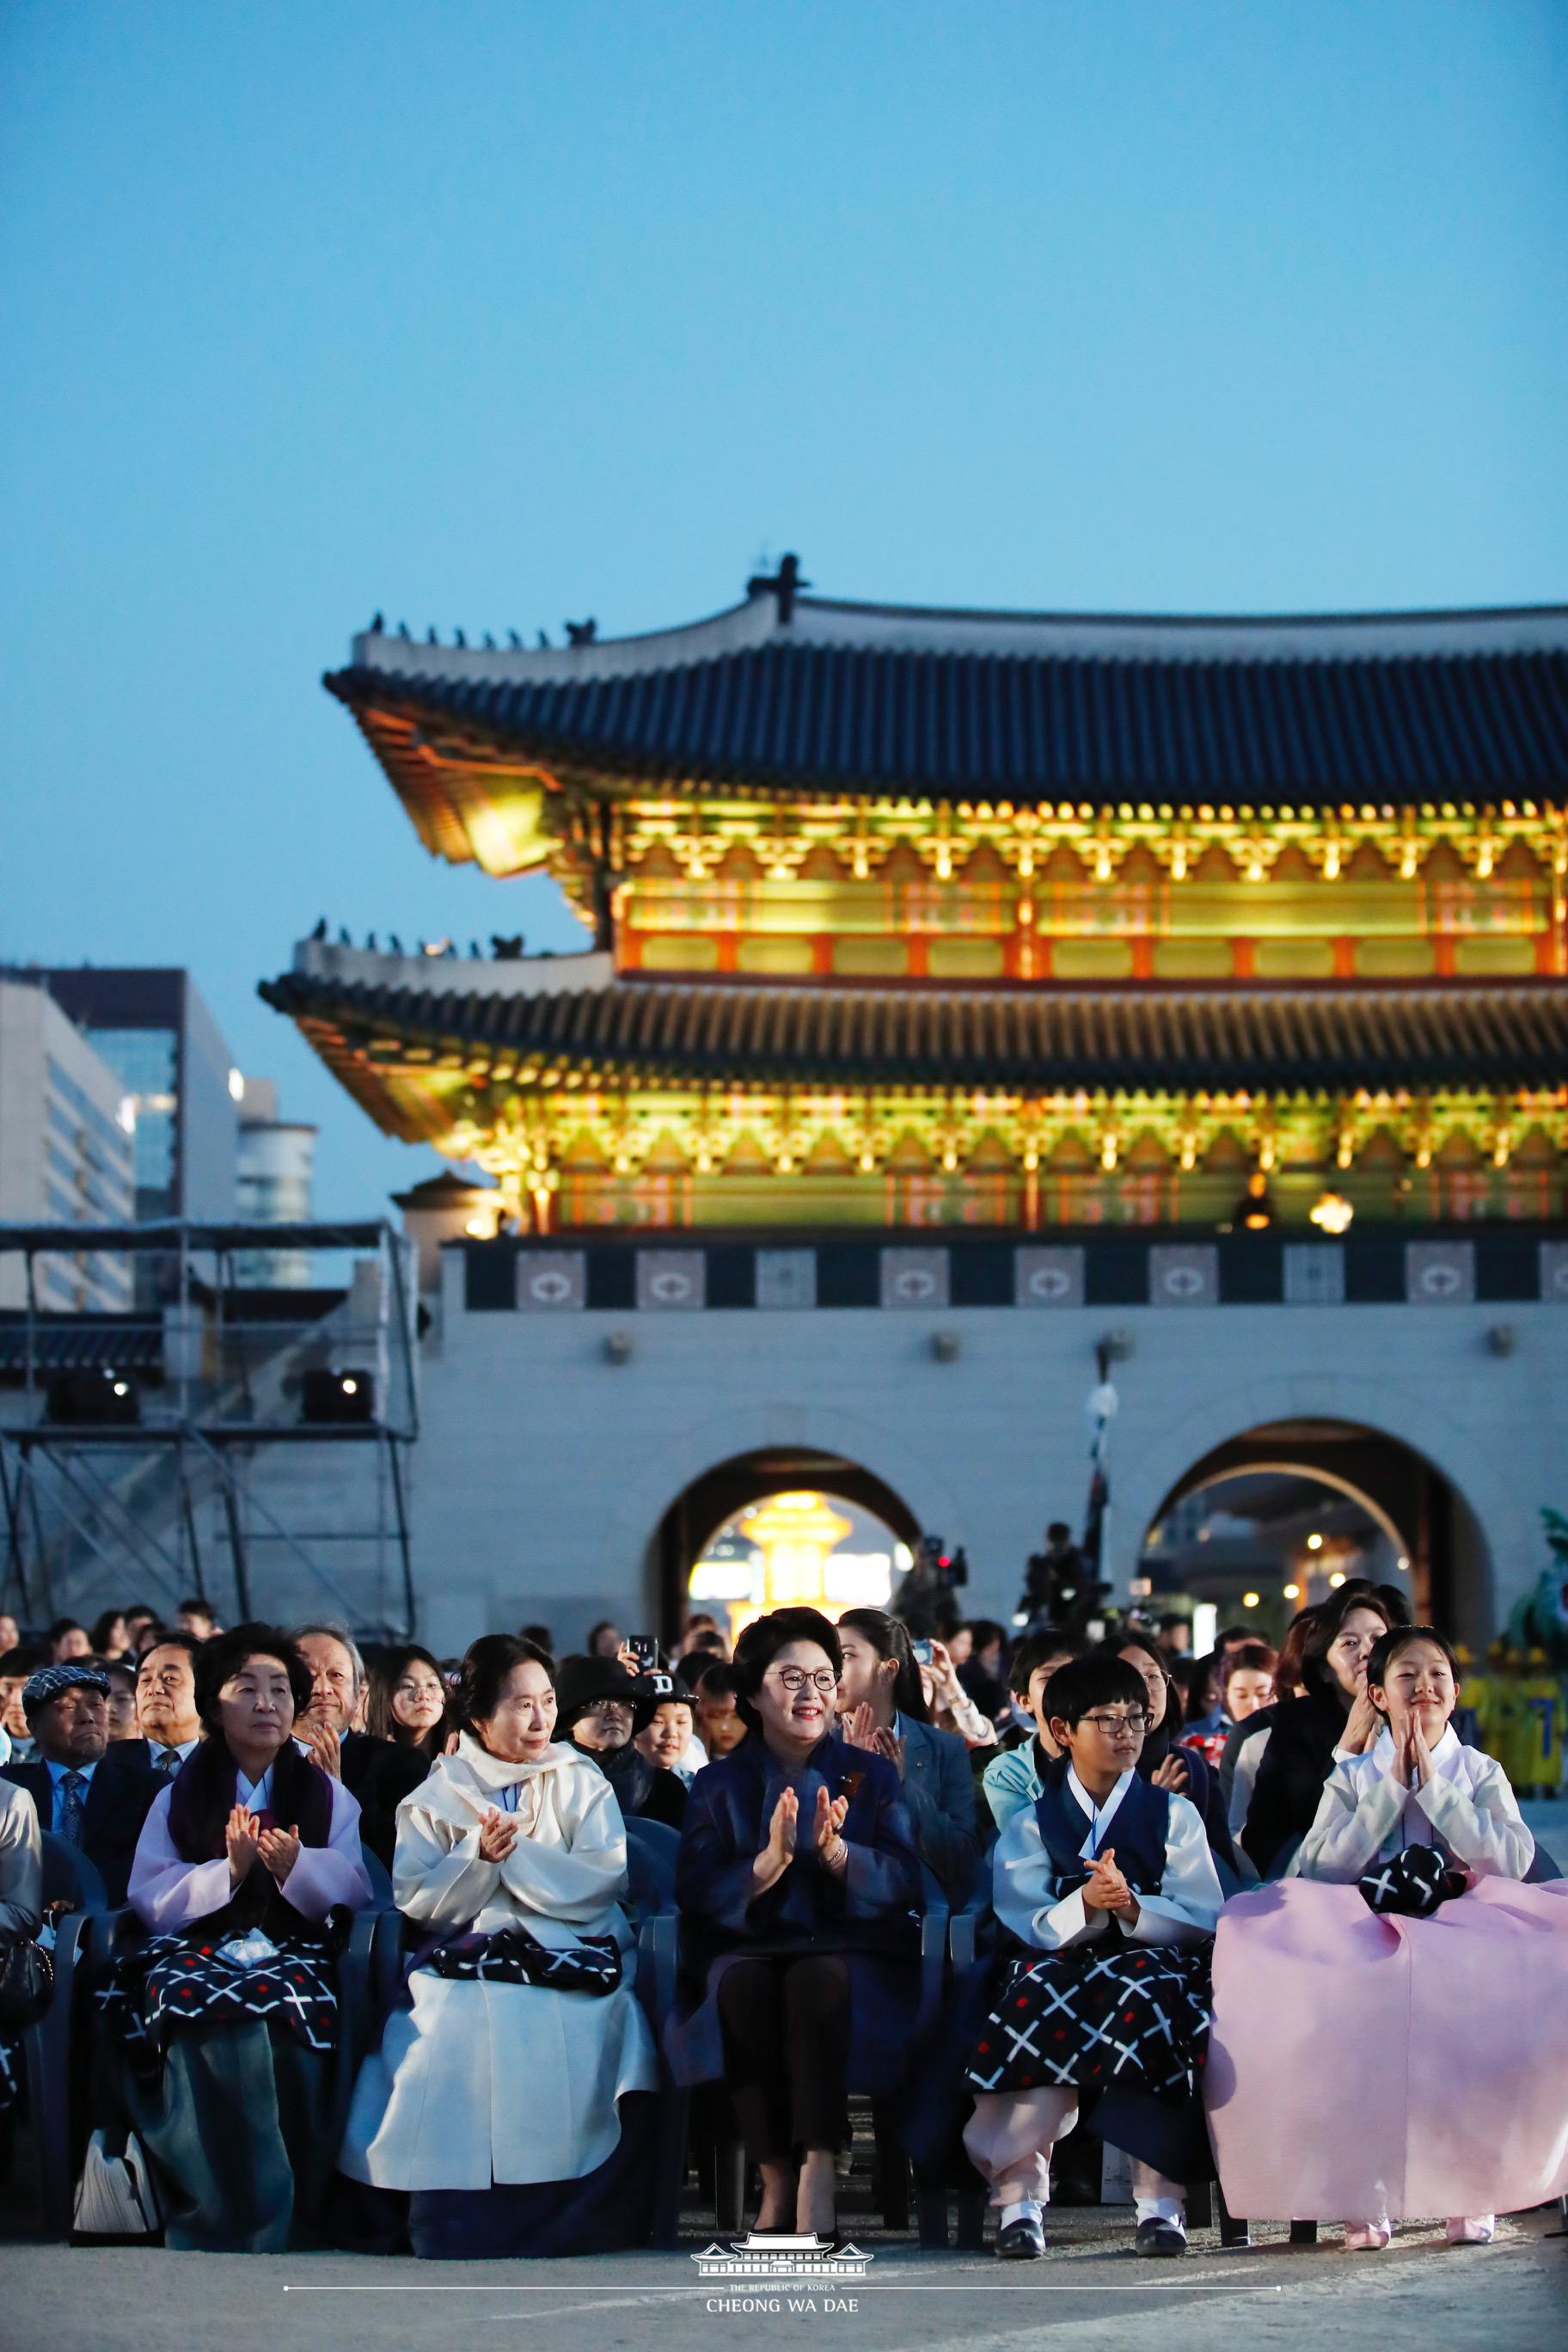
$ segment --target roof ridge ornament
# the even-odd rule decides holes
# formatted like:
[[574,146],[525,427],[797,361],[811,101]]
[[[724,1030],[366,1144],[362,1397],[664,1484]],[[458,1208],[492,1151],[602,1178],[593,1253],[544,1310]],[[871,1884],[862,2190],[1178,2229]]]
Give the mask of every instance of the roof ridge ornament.
[[770,593],[776,599],[778,623],[783,627],[791,623],[796,595],[810,589],[812,583],[801,576],[799,556],[793,552],[784,554],[775,574],[759,573],[750,578],[745,585],[748,599]]

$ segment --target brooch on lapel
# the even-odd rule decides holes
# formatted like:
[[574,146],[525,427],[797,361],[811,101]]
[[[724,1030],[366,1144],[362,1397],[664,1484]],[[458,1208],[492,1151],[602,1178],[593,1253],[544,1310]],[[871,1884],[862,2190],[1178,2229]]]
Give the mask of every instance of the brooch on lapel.
[[864,1769],[855,1768],[843,1771],[840,1780],[840,1793],[852,1802],[856,1798],[865,1780]]

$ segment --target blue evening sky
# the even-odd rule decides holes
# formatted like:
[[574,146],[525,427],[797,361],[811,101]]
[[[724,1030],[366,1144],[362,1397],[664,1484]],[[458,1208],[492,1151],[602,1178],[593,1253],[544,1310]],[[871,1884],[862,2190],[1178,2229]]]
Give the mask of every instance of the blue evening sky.
[[253,991],[323,911],[359,935],[526,932],[533,947],[581,939],[546,883],[489,881],[428,860],[349,720],[317,685],[374,610],[473,635],[594,614],[606,634],[683,621],[730,604],[762,555],[795,547],[824,593],[900,601],[1038,607],[1252,611],[1559,601],[1568,595],[1568,14],[1528,0],[520,0],[10,1],[0,16],[0,441],[6,551],[0,600],[6,760],[0,957],[189,965],[244,1068],[280,1078],[288,1112],[321,1121],[320,1208],[363,1213],[436,1163],[381,1139]]

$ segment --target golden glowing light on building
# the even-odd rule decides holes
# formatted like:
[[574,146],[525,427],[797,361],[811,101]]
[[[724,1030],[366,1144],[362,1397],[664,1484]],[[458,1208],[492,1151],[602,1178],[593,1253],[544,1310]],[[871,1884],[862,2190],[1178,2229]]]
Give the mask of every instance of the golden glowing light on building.
[[755,1617],[773,1609],[792,1605],[812,1606],[835,1618],[838,1610],[826,1600],[826,1565],[831,1553],[852,1531],[852,1524],[816,1492],[798,1491],[772,1495],[740,1519],[740,1535],[762,1551],[761,1598],[729,1603],[731,1640]]

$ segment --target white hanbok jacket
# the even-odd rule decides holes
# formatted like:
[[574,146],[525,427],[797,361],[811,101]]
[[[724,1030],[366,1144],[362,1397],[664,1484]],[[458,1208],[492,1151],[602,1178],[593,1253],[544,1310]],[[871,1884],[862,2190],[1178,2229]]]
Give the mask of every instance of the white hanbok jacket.
[[[1080,1889],[1062,1895],[1031,1804],[1010,1816],[997,1839],[993,1856],[994,1907],[998,1920],[1022,1942],[1047,1952],[1068,1949],[1101,1939],[1194,1948],[1213,1937],[1224,1899],[1203,1819],[1188,1799],[1174,1793],[1170,1799],[1166,1855],[1158,1895],[1139,1896],[1140,1916],[1130,1928],[1120,1916],[1087,1907]],[[1080,1851],[1085,1861],[1104,1846],[1115,1847],[1113,1815],[1132,1783],[1132,1772],[1124,1773],[1099,1812],[1070,1770],[1068,1783],[1079,1808],[1093,1823]]]
[[1394,1742],[1386,1725],[1369,1751],[1338,1760],[1324,1785],[1317,1815],[1285,1874],[1351,1884],[1370,1868],[1412,1844],[1436,1845],[1476,1875],[1523,1880],[1536,1852],[1502,1767],[1484,1752],[1463,1744],[1449,1724],[1432,1750],[1433,1774],[1420,1789],[1405,1788],[1393,1777]]
[[[505,1763],[465,1732],[456,1756],[443,1758],[399,1806],[393,1880],[397,1908],[432,1934],[524,1928],[541,1942],[560,1948],[591,1937],[614,1936],[623,1953],[623,1985],[608,1995],[440,1978],[426,1969],[412,1976],[413,2010],[395,2011],[356,2084],[339,2165],[348,2176],[387,2189],[458,2190],[583,2178],[608,2158],[620,2138],[617,2100],[626,2092],[656,2089],[658,2073],[652,2036],[632,1988],[636,1950],[622,1903],[627,1890],[626,1833],[614,1791],[595,1764],[565,1745],[553,1743],[536,1762]],[[489,1809],[515,1810],[520,1836],[504,1863],[486,1862],[479,1853],[479,1822]]]

